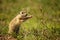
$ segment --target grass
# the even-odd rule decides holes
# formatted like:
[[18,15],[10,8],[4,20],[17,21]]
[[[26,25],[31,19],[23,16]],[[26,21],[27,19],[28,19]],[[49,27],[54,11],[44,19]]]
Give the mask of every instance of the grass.
[[60,40],[60,0],[0,0],[0,34],[6,34],[8,30],[8,25],[9,23],[12,19],[13,18],[19,13],[22,9],[27,7],[31,9],[30,10],[29,14],[33,15],[33,18],[32,18],[28,20],[22,24],[18,35],[17,38],[17,39],[22,40]]

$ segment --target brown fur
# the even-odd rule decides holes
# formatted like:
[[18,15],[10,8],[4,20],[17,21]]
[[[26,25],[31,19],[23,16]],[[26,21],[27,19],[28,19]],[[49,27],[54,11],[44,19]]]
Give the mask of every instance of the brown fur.
[[18,34],[20,25],[20,24],[33,16],[29,15],[29,17],[25,11],[21,11],[20,14],[19,14],[14,18],[12,20],[9,24],[9,28],[8,33],[11,34],[15,33]]

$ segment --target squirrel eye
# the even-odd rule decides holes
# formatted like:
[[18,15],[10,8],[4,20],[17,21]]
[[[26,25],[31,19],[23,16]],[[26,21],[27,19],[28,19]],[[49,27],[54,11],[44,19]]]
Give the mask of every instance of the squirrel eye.
[[21,13],[24,14],[24,12]]

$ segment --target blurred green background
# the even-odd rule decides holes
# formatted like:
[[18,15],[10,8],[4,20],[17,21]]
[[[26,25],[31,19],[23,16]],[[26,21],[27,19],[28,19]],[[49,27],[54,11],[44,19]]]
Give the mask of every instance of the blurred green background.
[[33,17],[25,22],[23,23],[22,24],[20,28],[19,35],[18,33],[17,39],[20,40],[60,40],[60,0],[0,0],[0,34],[6,34],[8,30],[8,25],[11,20],[18,14],[19,14],[19,13],[22,9],[27,7],[30,8],[29,14],[33,15]]

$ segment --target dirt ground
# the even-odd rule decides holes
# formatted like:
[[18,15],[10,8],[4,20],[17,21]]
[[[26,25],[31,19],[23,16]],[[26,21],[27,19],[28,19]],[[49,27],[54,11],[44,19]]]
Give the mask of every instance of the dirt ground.
[[0,35],[0,40],[18,40],[16,38],[9,36],[4,35]]

